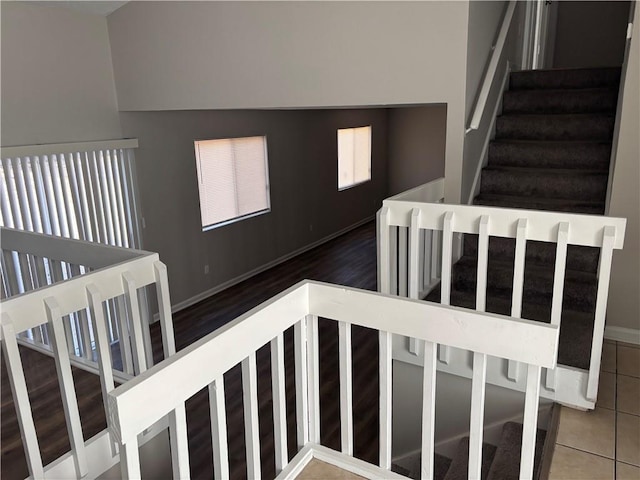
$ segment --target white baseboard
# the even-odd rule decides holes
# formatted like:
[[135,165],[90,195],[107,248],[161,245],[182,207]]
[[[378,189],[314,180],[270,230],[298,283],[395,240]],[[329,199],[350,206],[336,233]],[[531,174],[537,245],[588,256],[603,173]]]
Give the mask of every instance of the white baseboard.
[[[239,283],[295,257],[332,240],[375,219],[375,215],[364,219],[343,229],[312,243],[276,259],[261,266],[203,292],[183,301],[173,305],[171,309],[172,313],[178,312]],[[153,318],[154,322],[160,320],[157,312]]]
[[605,326],[604,336],[606,339],[624,342],[632,344],[640,345],[640,330],[621,327],[611,326]]

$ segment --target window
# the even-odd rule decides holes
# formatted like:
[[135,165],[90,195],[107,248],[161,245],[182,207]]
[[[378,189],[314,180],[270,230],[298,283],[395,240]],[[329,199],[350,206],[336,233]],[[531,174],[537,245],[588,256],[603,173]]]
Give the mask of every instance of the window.
[[270,211],[266,136],[250,137],[195,141],[196,165],[197,166],[201,216],[203,230],[214,228]]
[[338,129],[338,190],[343,190],[367,181],[371,180],[371,126],[355,128]]

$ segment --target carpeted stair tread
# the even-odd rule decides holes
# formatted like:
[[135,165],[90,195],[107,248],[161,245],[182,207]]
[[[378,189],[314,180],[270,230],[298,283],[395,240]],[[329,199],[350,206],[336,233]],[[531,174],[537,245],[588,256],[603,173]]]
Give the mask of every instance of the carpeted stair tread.
[[611,142],[601,141],[554,141],[516,140],[496,140],[491,142],[489,147],[488,166],[536,167],[541,168],[584,169],[608,172],[611,153]]
[[507,208],[516,208],[536,210],[579,213],[584,214],[603,214],[605,205],[603,201],[564,199],[523,197],[519,196],[482,193],[474,198],[474,204]]
[[[469,437],[464,437],[459,443],[456,453],[446,474],[443,480],[463,480],[468,478]],[[482,447],[482,455],[481,480],[485,480],[488,478],[489,470],[497,450],[496,446],[484,443]]]
[[[572,245],[568,245],[566,267],[570,270],[577,270],[596,274],[598,265],[600,252],[598,248]],[[525,256],[527,264],[536,264],[540,266],[554,267],[555,263],[557,244],[551,242],[527,241],[526,245]],[[515,255],[515,239],[489,236],[489,261],[495,258],[513,263]],[[464,256],[477,257],[478,235],[464,234]]]
[[621,67],[612,67],[610,68],[592,68],[558,69],[515,71],[510,74],[509,88],[512,90],[527,89],[542,89],[595,88],[607,87],[618,88],[621,75]]
[[481,171],[481,181],[480,194],[490,194],[563,199],[574,200],[605,201],[608,173],[600,171],[557,169],[542,169],[519,167],[488,166]]
[[[587,370],[589,367],[594,317],[593,312],[582,312],[570,310],[565,308],[562,312],[558,354],[558,364]],[[550,324],[550,315],[551,305],[523,301],[521,318]],[[509,316],[511,315],[511,297],[488,292],[486,300],[486,312]],[[476,293],[471,291],[462,291],[452,288],[450,298],[450,305],[476,310]],[[428,294],[425,300],[440,303],[440,284]]]
[[[421,473],[421,456],[417,453],[410,463],[408,467],[403,467],[394,463],[392,466],[392,471],[409,478],[416,479],[416,480],[421,478],[420,471]],[[443,480],[450,467],[452,460],[442,455],[435,453],[434,458],[434,474],[433,476],[434,480]]]
[[[488,475],[488,480],[518,480],[519,478],[522,437],[523,428],[521,424],[511,422],[507,422],[504,426],[500,441]],[[534,471],[533,478],[537,479],[539,475],[540,465],[546,432],[538,428],[537,432],[534,459]]]
[[502,109],[503,114],[508,113],[589,113],[614,112],[616,107],[618,91],[613,88],[588,88],[583,89],[575,89],[515,90],[504,92]]
[[[595,295],[597,291],[597,279],[596,274],[572,270],[566,270],[563,295],[563,307],[578,311],[589,312],[595,308]],[[546,305],[551,303],[553,292],[553,269],[531,263],[525,263],[525,271],[523,293],[523,302]],[[489,261],[487,275],[487,293],[511,298],[513,281],[513,262],[499,261],[494,258]],[[452,275],[452,285],[456,290],[476,292],[477,259],[469,256],[464,256],[453,266]]]
[[507,114],[496,117],[496,131],[495,138],[500,139],[556,140],[601,140],[610,141],[613,134],[615,115],[611,114]]

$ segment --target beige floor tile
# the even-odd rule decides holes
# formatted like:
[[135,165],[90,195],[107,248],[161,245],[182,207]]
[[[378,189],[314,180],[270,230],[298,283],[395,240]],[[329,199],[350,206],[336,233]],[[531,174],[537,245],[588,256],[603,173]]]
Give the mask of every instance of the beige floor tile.
[[640,480],[640,468],[630,465],[619,462],[616,462],[616,480]]
[[612,373],[604,371],[600,373],[598,390],[597,405],[600,408],[615,409],[616,379],[616,375]]
[[616,343],[604,343],[603,346],[601,361],[601,371],[616,373]]
[[640,349],[634,347],[618,345],[617,348],[617,373],[636,377],[640,377]]
[[616,410],[620,412],[636,415],[640,415],[640,378],[631,377],[622,375],[617,375],[617,406]]
[[617,446],[616,459],[620,461],[638,466],[640,466],[640,417],[621,413],[617,413],[617,437],[616,444]]
[[566,446],[614,459],[615,447],[615,411],[601,408],[585,412],[566,407],[562,407],[558,429],[557,443]]
[[552,460],[549,476],[549,480],[566,480],[570,479],[591,480],[613,480],[614,476],[614,461],[600,456],[591,454],[560,445],[556,445]]
[[330,464],[321,461],[314,458],[308,463],[300,474],[295,478],[298,480],[325,480],[329,479],[342,480],[360,480],[364,478]]

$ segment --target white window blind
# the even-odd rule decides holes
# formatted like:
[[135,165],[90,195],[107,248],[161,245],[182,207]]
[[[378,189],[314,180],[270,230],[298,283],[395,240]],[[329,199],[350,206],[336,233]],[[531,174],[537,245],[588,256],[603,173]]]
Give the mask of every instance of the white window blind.
[[197,167],[202,226],[204,230],[224,225],[245,218],[268,212],[270,208],[267,155],[267,145],[265,136],[195,141],[196,165]]
[[[140,248],[140,236],[137,224],[137,212],[134,188],[134,159],[133,150],[137,145],[137,140],[118,140],[83,144],[61,144],[3,148],[0,166],[0,226],[130,248]],[[3,251],[1,261],[2,297],[8,297],[87,273],[87,268],[25,254]],[[92,322],[89,311],[83,311],[67,316],[71,334],[71,353],[92,359],[94,342]],[[111,341],[117,341],[119,334],[117,324],[111,320],[116,318],[115,304],[111,301],[106,311]],[[28,338],[48,344],[46,328],[41,326],[24,333]],[[89,337],[88,347],[83,346],[82,336]]]
[[371,126],[365,126],[356,128],[338,129],[338,189],[343,190],[367,181],[371,180]]

